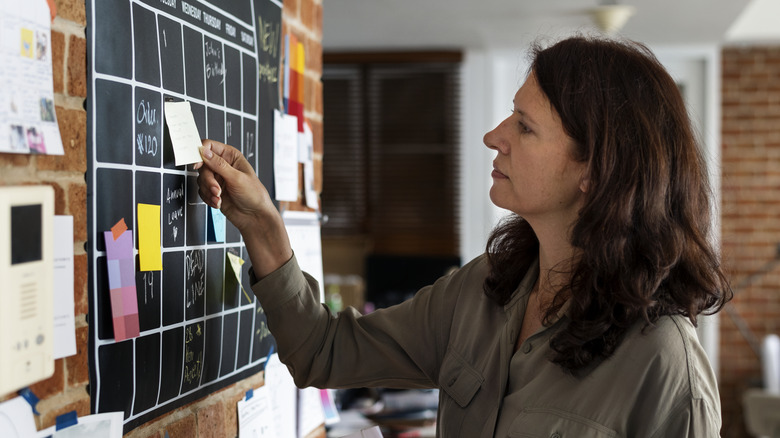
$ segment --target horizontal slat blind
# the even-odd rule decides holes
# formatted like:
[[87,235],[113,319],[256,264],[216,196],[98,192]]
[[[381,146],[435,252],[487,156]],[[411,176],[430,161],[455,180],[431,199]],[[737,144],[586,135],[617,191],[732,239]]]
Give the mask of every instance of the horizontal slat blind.
[[[331,66],[325,65],[323,76],[325,105],[325,139],[324,176],[322,198],[324,212],[330,220],[323,228],[324,235],[366,235],[372,240],[373,253],[408,255],[456,255],[458,251],[457,185],[458,175],[458,94],[459,88],[458,63],[378,63]],[[362,206],[348,204],[357,201],[360,195],[364,196]],[[356,100],[353,93],[363,94]]]

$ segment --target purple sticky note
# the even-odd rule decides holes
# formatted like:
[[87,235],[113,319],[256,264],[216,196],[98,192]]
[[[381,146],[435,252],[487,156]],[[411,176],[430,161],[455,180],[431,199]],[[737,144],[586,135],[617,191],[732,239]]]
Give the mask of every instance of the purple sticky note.
[[120,260],[110,259],[107,262],[108,275],[109,285],[109,289],[116,289],[122,287],[122,279],[120,265]]
[[113,239],[113,235],[111,231],[104,232],[107,260],[116,259],[133,258],[133,234],[132,230],[127,230],[115,240]]

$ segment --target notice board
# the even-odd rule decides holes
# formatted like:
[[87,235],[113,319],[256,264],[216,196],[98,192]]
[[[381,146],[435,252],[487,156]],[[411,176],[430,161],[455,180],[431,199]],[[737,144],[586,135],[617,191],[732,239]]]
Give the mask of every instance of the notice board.
[[[239,148],[273,196],[273,110],[279,107],[279,78],[282,2],[275,0],[87,0],[87,34],[89,70],[88,115],[88,232],[90,325],[89,360],[92,413],[123,411],[125,433],[149,420],[262,370],[274,342],[267,328],[264,313],[251,292],[248,277],[248,262],[243,265],[240,284],[227,278],[228,253],[249,261],[239,232],[228,222],[223,241],[208,239],[208,206],[197,196],[197,173],[188,166],[174,166],[173,151],[164,121],[163,102],[189,100],[200,136],[224,142]],[[129,230],[137,230],[138,203],[160,206],[162,271],[139,271],[137,232],[134,237],[136,295],[140,336],[117,342],[114,336],[107,269],[105,233],[123,218]]]

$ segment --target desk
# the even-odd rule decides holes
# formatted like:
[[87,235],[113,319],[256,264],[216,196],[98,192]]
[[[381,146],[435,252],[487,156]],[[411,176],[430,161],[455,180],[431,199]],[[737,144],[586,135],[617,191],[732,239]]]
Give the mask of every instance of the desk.
[[772,394],[760,389],[749,389],[743,396],[743,407],[746,425],[749,432],[754,435],[759,436],[766,436],[774,438],[780,438],[780,394]]
[[[340,438],[364,429],[377,425],[356,410],[339,411],[340,418],[340,422],[330,427],[327,433],[327,438]],[[424,426],[424,427],[409,429],[399,433],[392,433],[383,431],[383,436],[387,438],[435,438],[435,425]]]

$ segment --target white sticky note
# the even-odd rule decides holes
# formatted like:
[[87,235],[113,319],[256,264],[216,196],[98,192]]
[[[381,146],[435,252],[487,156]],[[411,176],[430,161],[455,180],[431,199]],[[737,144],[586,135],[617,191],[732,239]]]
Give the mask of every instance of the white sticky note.
[[281,113],[275,109],[274,122],[274,164],[275,194],[276,200],[283,201],[296,201],[298,198],[298,142],[297,117]]
[[198,150],[201,145],[201,139],[188,101],[183,102],[165,102],[164,107],[165,118],[168,128],[173,148],[175,159],[175,165],[179,166],[203,161]]
[[53,265],[54,271],[53,275],[54,293],[54,327],[53,336],[54,358],[57,359],[73,355],[77,353],[75,334],[74,301],[74,269],[73,216],[54,216],[54,247],[53,252],[54,256]]

